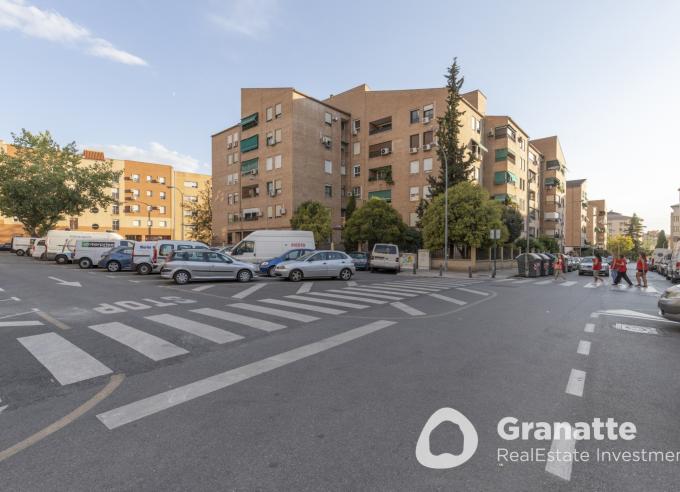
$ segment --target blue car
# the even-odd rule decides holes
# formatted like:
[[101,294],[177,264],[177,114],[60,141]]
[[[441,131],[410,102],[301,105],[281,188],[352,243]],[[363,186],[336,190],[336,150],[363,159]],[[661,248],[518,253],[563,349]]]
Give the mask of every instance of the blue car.
[[275,258],[262,262],[259,266],[260,274],[264,274],[274,278],[275,275],[274,273],[276,265],[284,261],[288,261],[295,260],[300,257],[304,255],[313,251],[315,251],[311,249],[292,249]]
[[119,246],[112,249],[105,254],[98,263],[98,267],[105,268],[110,272],[116,272],[124,270],[132,270],[132,254],[133,246]]

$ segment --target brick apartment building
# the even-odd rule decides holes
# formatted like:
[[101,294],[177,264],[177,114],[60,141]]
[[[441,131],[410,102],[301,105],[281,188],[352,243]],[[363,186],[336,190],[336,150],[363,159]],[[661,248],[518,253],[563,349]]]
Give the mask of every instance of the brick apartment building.
[[587,240],[589,244],[600,250],[606,250],[608,243],[608,233],[607,218],[606,203],[604,199],[598,200],[588,200],[588,217],[589,223],[588,227]]
[[576,180],[570,180],[566,182],[565,219],[565,250],[580,253],[582,249],[590,245],[588,237],[593,235],[593,231],[591,230],[594,226],[588,217],[587,183],[585,179],[580,179]]
[[[670,215],[670,234],[668,235],[669,245],[670,247],[674,247],[678,244],[680,244],[680,202],[676,204],[671,206],[672,211]],[[680,189],[677,190],[680,192]]]

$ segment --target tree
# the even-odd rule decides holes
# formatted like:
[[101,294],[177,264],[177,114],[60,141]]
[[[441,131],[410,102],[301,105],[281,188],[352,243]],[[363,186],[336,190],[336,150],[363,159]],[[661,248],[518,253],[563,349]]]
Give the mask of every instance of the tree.
[[191,239],[204,242],[211,245],[213,239],[212,224],[212,189],[211,182],[207,180],[205,189],[200,192],[197,200],[191,203],[190,209],[193,219],[193,226],[189,234]]
[[299,206],[290,219],[291,227],[295,230],[304,230],[313,232],[316,243],[322,243],[330,240],[332,230],[330,209],[319,202],[313,201],[306,201]]
[[640,252],[643,231],[643,227],[642,220],[634,213],[629,222],[627,231],[626,235],[632,240],[633,244],[633,251],[636,253]]
[[351,217],[346,223],[344,233],[346,240],[350,243],[367,241],[370,250],[375,243],[379,242],[400,244],[404,237],[407,227],[400,215],[390,204],[380,198],[372,198],[354,212]]
[[422,243],[422,234],[418,228],[412,227],[407,227],[404,232],[401,239],[398,243],[400,250],[406,252],[416,252],[421,247]]
[[627,235],[617,235],[609,238],[608,243],[608,248],[609,252],[613,255],[617,255],[623,254],[627,256],[634,251],[635,245],[632,239]]
[[113,171],[112,161],[98,161],[85,165],[81,164],[82,158],[78,151],[74,141],[62,147],[54,140],[48,131],[34,134],[22,128],[21,134],[13,134],[13,150],[9,152],[0,152],[0,213],[17,219],[31,236],[41,237],[67,217],[79,216],[88,209],[105,207],[113,202],[110,191],[111,187],[117,185],[121,172]]
[[345,220],[349,220],[351,216],[354,212],[356,209],[356,199],[354,195],[352,194],[349,199],[346,206],[345,211]]
[[559,253],[560,249],[558,241],[553,237],[542,235],[538,237],[538,242],[541,247],[541,252],[555,253]]
[[[519,211],[515,206],[506,204],[503,208],[502,219],[504,224],[508,230],[508,238],[507,242],[514,242],[520,237],[524,229],[525,220]],[[522,247],[526,247],[526,243],[525,245]]]
[[668,240],[667,238],[664,230],[661,230],[658,235],[656,244],[655,248],[668,248]]
[[[449,225],[449,243],[460,243],[465,244],[472,248],[477,248],[489,243],[489,233],[491,229],[502,229],[505,240],[509,234],[502,223],[502,204],[489,198],[489,194],[478,185],[465,180],[448,189]],[[444,197],[442,193],[431,201],[423,217],[422,224],[423,239],[425,247],[431,249],[439,249],[444,247]]]
[[473,168],[473,164],[477,159],[468,149],[467,142],[461,142],[460,130],[462,127],[461,118],[464,112],[459,110],[462,99],[460,91],[464,82],[464,77],[460,76],[460,70],[455,57],[447,72],[447,89],[446,110],[443,116],[437,119],[438,126],[436,135],[438,158],[441,165],[439,176],[428,176],[432,199],[443,193],[445,189],[446,163],[448,168],[448,183],[449,187],[468,180]]

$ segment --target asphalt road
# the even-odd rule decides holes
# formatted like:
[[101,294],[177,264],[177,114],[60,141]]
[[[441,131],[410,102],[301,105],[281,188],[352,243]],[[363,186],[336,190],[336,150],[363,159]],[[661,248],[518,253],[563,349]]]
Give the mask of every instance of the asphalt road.
[[[158,277],[80,269],[0,253],[0,490],[548,490],[675,490],[680,456],[674,462],[622,461],[621,451],[680,451],[680,430],[677,425],[680,364],[680,326],[656,318],[656,299],[667,283],[651,273],[651,289],[594,287],[591,278],[568,274],[568,281],[501,279],[444,279],[360,272],[350,283],[334,280],[295,283],[259,278],[252,283],[197,283],[179,287]],[[479,442],[471,457],[455,468],[435,469],[415,449],[427,420],[441,408],[453,408],[470,420]],[[597,417],[636,424],[634,440],[525,439],[505,440],[498,434],[497,423],[507,416],[522,422],[591,422]],[[432,455],[460,454],[473,440],[467,429],[444,421],[424,442]],[[590,454],[589,461],[510,460],[510,451],[540,453],[540,449]],[[609,462],[597,459],[599,451],[610,452]]]

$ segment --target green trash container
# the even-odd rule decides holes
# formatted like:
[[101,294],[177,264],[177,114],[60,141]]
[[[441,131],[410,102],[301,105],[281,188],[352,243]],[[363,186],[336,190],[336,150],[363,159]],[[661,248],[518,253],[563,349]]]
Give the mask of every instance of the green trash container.
[[536,254],[532,253],[523,253],[516,257],[516,259],[518,266],[518,274],[522,277],[539,277],[541,273],[541,268],[542,258]]

